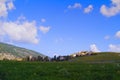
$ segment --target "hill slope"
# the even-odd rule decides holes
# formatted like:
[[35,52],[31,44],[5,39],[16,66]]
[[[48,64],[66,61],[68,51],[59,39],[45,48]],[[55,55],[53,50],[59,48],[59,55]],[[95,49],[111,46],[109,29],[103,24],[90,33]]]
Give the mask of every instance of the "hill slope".
[[105,62],[120,62],[120,53],[110,52],[102,52],[98,53],[95,55],[86,56],[78,57],[72,59],[69,61],[78,62],[102,62],[100,63]]
[[11,45],[10,44],[0,43],[0,59],[5,58],[9,59],[7,58],[11,59],[16,57],[20,58],[24,58],[24,57],[32,55],[30,56],[38,56],[38,55],[43,57],[46,56],[42,54],[34,51],[23,48]]

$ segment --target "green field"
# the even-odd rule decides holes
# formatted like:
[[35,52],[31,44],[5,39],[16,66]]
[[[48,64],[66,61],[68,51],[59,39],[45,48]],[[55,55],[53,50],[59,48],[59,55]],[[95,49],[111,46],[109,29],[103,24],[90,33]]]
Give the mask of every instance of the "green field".
[[88,56],[77,57],[70,60],[70,61],[77,62],[84,62],[97,63],[111,63],[120,62],[120,53],[110,52],[102,52],[98,53],[96,55]]
[[0,80],[120,80],[120,53],[104,52],[103,52],[96,55],[89,56],[85,56],[73,58],[68,61],[56,62],[29,62],[25,61],[21,62],[13,61],[0,61]]
[[120,63],[88,63],[72,62],[23,62],[7,61],[1,61],[0,64],[0,80],[120,80]]

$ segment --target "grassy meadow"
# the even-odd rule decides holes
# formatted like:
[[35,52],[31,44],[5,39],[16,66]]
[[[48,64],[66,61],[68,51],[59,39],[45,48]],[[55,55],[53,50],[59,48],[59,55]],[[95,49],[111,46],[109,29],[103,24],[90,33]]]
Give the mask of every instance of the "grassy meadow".
[[120,63],[88,63],[72,62],[24,62],[8,61],[1,61],[0,64],[0,80],[120,80]]
[[119,64],[120,60],[120,53],[110,52],[99,52],[101,53],[97,53],[97,55],[87,56],[77,57],[70,60],[70,61],[77,62],[84,62],[97,63],[114,63],[118,62]]

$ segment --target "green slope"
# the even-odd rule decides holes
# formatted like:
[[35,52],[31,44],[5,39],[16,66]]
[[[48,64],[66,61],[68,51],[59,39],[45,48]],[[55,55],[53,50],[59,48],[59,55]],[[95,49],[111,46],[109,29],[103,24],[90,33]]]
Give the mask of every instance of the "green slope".
[[15,55],[13,56],[23,58],[30,55],[34,56],[38,56],[39,55],[43,57],[46,56],[42,54],[31,50],[19,47],[12,45],[4,43],[0,43],[0,54],[4,54]]
[[101,53],[97,53],[97,55],[86,56],[78,57],[72,59],[69,61],[78,62],[120,62],[120,53],[110,52],[99,52]]

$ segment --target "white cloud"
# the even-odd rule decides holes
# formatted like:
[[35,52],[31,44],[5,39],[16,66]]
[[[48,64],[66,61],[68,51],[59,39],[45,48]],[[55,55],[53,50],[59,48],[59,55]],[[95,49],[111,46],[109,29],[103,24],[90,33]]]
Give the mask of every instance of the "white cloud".
[[0,17],[7,17],[8,13],[8,11],[14,9],[15,8],[13,4],[12,0],[0,0]]
[[40,26],[40,28],[39,28],[42,33],[47,34],[45,33],[49,32],[50,28],[50,26],[45,27],[47,26]]
[[1,31],[0,29],[0,33],[3,37],[6,36],[10,39],[10,40],[20,42],[24,42],[37,44],[39,41],[37,38],[37,33],[36,22],[34,21],[30,22],[26,21],[22,22],[17,21],[13,22],[9,21],[11,22],[3,22],[2,27],[0,27]]
[[46,22],[46,19],[42,18],[41,21],[42,23]]
[[15,8],[15,7],[12,1],[8,3],[7,2],[8,10],[16,9]]
[[107,7],[106,5],[102,5],[100,9],[100,11],[103,15],[108,17],[113,16],[114,16],[120,13],[120,0],[111,0],[112,2],[112,3],[111,7]]
[[120,38],[120,31],[118,31],[115,36],[118,38]]
[[106,40],[110,39],[110,36],[107,35],[103,38]]
[[90,50],[94,52],[100,52],[100,51],[95,44],[91,44],[93,45],[90,45]]
[[[2,27],[0,26],[0,37],[4,35],[4,33]],[[1,22],[0,22],[0,25],[4,24]]]
[[[1,18],[0,22],[0,40],[3,41],[7,39],[8,42],[14,41],[19,42],[31,43],[36,44],[39,42],[38,35],[38,29],[37,27],[39,26],[36,26],[36,21],[29,21],[22,15],[19,17],[18,18],[16,21],[4,21],[2,18],[7,18],[8,14],[9,11],[15,9],[15,7],[13,3],[13,0],[0,0],[0,20]],[[49,25],[48,27],[41,26],[40,29],[43,33],[47,33],[50,29]],[[45,19],[41,19],[41,22],[45,22],[46,21]]]
[[89,5],[88,7],[84,9],[84,13],[90,13],[93,9],[93,5]]
[[120,52],[120,45],[116,45],[110,44],[109,47],[109,51],[118,52]]
[[19,20],[17,21],[22,21],[26,20],[26,17],[22,15],[20,15],[17,19]]
[[70,5],[69,4],[68,9],[74,9],[78,8],[78,9],[82,7],[83,6],[79,3],[75,3],[74,5]]

